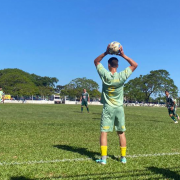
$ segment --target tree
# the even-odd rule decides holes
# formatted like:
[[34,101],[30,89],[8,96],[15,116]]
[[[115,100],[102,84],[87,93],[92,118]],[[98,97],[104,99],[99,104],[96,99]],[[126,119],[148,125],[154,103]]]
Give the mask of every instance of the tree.
[[81,78],[77,78],[73,80],[67,85],[69,89],[76,89],[80,88],[81,89],[86,88],[86,90],[91,91],[95,89],[98,89],[99,87],[99,85],[94,81],[90,79],[86,79],[85,77]]
[[140,101],[144,100],[145,102],[149,102],[149,100],[151,96],[152,95],[162,97],[160,96],[164,96],[164,91],[167,89],[172,93],[177,96],[177,93],[178,89],[174,82],[170,77],[170,73],[165,70],[156,70],[154,71],[150,71],[150,74],[144,75],[140,75],[140,77],[134,79],[125,84],[125,95],[130,99],[132,99]]
[[89,97],[94,98],[100,97],[100,92],[98,91],[99,87],[99,85],[94,81],[90,79],[86,79],[85,77],[83,78],[77,78],[72,80],[69,84],[65,85],[63,89],[61,91],[61,95],[64,96],[68,96],[72,98],[76,97],[79,98],[80,98],[81,94],[83,89],[86,89],[87,91],[91,96]]
[[53,94],[54,94],[54,89],[51,87],[40,86],[38,87],[39,93],[38,95],[45,96],[49,96]]
[[31,78],[32,80],[35,84],[37,86],[51,87],[55,87],[55,83],[59,82],[58,81],[58,79],[54,77],[50,78],[52,77],[46,77],[48,76],[43,77],[33,74],[31,74]]
[[0,71],[0,86],[2,87],[6,94],[10,94],[14,96],[24,96],[22,95],[28,96],[34,94],[32,93],[37,93],[38,90],[35,85],[31,80],[29,74],[22,71],[23,70],[15,69],[5,69]]
[[101,97],[101,93],[96,89],[93,90],[89,93],[90,97],[91,98],[95,100],[100,98]]
[[44,96],[53,94],[54,92],[55,83],[59,82],[58,81],[58,79],[54,77],[44,77],[38,76],[34,74],[30,74],[19,69],[3,69],[5,70],[0,70],[0,86],[2,87],[6,94],[10,94],[14,96],[24,96],[39,95]]
[[126,98],[127,99],[130,101],[136,101],[136,100],[140,102],[143,101],[144,101],[145,97],[144,93],[142,92],[140,87],[141,85],[141,83],[140,78],[136,78],[132,80],[131,80],[127,83],[124,85],[124,95]]
[[55,93],[60,94],[62,89],[66,86],[59,85],[58,84],[54,90],[55,90]]

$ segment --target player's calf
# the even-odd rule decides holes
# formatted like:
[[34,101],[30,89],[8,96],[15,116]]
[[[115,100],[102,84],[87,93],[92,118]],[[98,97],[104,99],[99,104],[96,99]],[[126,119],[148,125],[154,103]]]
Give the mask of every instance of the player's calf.
[[87,107],[87,111],[89,114],[89,109],[87,105],[86,109]]

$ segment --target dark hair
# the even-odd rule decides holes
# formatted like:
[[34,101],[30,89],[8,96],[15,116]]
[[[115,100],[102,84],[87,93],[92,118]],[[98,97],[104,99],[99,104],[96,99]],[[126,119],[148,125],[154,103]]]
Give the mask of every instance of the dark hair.
[[168,90],[165,90],[165,94],[166,92],[170,93],[169,92]]
[[115,57],[111,57],[108,61],[108,65],[109,63],[111,67],[117,68],[118,66],[118,59]]

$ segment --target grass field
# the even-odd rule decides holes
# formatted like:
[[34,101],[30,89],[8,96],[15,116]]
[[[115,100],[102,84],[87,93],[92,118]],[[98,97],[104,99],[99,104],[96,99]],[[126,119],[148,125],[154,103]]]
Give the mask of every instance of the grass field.
[[127,158],[127,164],[121,164],[117,158],[120,154],[119,149],[118,138],[115,132],[108,134],[108,153],[109,157],[106,165],[96,164],[95,159],[100,156],[99,149],[100,121],[102,106],[90,106],[90,113],[88,114],[84,107],[84,111],[81,115],[79,105],[49,105],[11,104],[0,104],[0,179],[5,180],[21,180],[66,179],[125,179],[129,180],[134,179],[174,179],[180,180],[180,124],[174,124],[172,120],[168,117],[167,108],[139,107],[125,107],[126,116]]

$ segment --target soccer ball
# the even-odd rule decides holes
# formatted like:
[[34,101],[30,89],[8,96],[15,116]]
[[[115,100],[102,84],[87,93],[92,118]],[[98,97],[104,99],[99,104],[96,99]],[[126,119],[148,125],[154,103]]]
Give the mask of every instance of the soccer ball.
[[109,53],[112,54],[118,54],[120,52],[119,49],[121,46],[122,45],[118,42],[114,41],[110,43],[109,48]]

